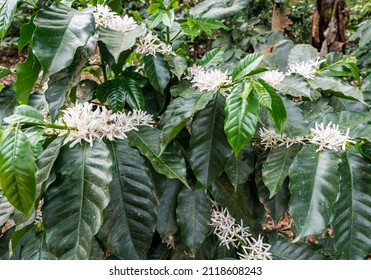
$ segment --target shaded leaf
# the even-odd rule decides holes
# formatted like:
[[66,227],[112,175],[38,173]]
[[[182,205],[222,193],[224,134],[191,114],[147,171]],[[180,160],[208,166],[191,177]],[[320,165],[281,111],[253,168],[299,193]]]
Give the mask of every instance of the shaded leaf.
[[0,227],[1,227],[8,221],[9,217],[13,214],[14,210],[14,208],[11,204],[3,194],[4,193],[0,192]]
[[276,241],[269,250],[274,260],[323,260],[324,256],[318,253],[317,248],[307,244],[298,244],[294,243],[293,244],[291,240],[281,239]]
[[207,0],[199,3],[191,10],[191,14],[195,17],[205,17],[221,19],[228,17],[240,12],[242,10],[247,7],[250,1],[242,0],[231,1],[219,0]]
[[170,80],[170,72],[168,63],[163,55],[157,52],[156,57],[149,55],[148,55],[143,58],[144,62],[144,68],[151,85],[154,87],[157,92],[162,93],[167,86]]
[[16,95],[11,87],[7,87],[0,91],[0,125],[2,125],[3,121],[3,119],[13,114],[14,109],[18,104]]

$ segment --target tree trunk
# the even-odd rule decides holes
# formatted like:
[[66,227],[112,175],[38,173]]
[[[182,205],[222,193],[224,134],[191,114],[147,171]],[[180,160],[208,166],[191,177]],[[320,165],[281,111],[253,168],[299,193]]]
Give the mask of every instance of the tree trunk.
[[313,15],[312,19],[311,40],[311,44],[319,50],[322,54],[326,54],[332,51],[345,52],[346,34],[346,28],[349,21],[349,13],[344,0],[317,0],[317,9]]

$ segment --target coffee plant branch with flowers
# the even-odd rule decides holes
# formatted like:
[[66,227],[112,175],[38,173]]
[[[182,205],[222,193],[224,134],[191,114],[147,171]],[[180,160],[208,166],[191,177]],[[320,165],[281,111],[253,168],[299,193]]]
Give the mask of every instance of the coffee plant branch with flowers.
[[[28,59],[15,68],[16,82],[0,91],[0,258],[7,259],[216,259],[231,258],[245,260],[299,259],[365,259],[371,252],[371,115],[362,91],[347,81],[349,77],[362,84],[355,58],[336,54],[320,55],[310,44],[291,45],[286,54],[279,49],[274,53],[245,53],[242,59],[231,64],[228,49],[218,47],[208,50],[201,59],[188,56],[190,42],[203,35],[211,40],[228,27],[220,15],[213,17],[213,4],[208,0],[196,5],[190,14],[179,15],[179,1],[156,0],[144,9],[130,13],[112,1],[66,1],[69,5],[51,1],[39,8],[21,30],[19,49],[28,47]],[[292,220],[290,237],[280,231],[277,225],[287,212]],[[206,2],[210,3],[206,15],[199,14]],[[82,72],[97,76],[81,80]],[[266,227],[267,214],[273,222],[273,227]],[[0,28],[3,33],[10,26],[7,21]],[[37,84],[45,85],[38,91],[33,90]],[[227,17],[237,12],[230,7]],[[18,9],[8,3],[7,10]],[[12,71],[1,71],[1,75],[9,75]],[[2,5],[0,16],[6,12]]]

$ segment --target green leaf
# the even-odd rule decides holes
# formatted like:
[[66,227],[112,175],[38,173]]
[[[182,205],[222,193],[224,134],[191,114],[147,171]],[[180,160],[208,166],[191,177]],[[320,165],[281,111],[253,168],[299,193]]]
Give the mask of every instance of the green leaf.
[[169,66],[166,60],[162,54],[158,53],[157,52],[156,57],[154,56],[148,55],[144,57],[144,69],[149,80],[151,85],[152,85],[157,92],[162,93],[167,86],[170,80],[170,73]]
[[147,25],[149,29],[151,29],[155,28],[162,22],[164,17],[166,16],[165,12],[166,11],[162,9],[158,9],[155,13],[151,14],[147,19]]
[[221,48],[215,48],[205,53],[202,59],[198,61],[198,64],[203,66],[205,67],[218,66],[222,61],[223,63],[225,52],[224,54],[224,50]]
[[166,59],[170,67],[170,71],[175,75],[176,75],[180,82],[184,73],[187,69],[187,62],[185,58],[185,57],[177,55],[178,56],[166,56]]
[[0,190],[0,227],[1,227],[8,221],[9,217],[13,214],[14,210],[14,208]]
[[108,205],[109,199],[109,185],[112,179],[111,166],[112,168],[112,162],[109,151],[104,143],[97,138],[91,148],[88,143],[84,142],[71,148],[66,145],[61,149],[60,154],[56,162],[55,169],[57,176],[56,181],[51,184],[47,190],[45,198],[45,203],[43,207],[43,219],[46,232],[46,241],[51,252],[59,259],[89,259],[92,250],[91,241],[93,237],[101,227],[103,220],[103,210]]
[[291,49],[288,59],[288,63],[289,65],[293,65],[298,63],[307,62],[310,60],[314,60],[319,57],[320,54],[318,52],[315,48],[310,45],[306,44],[298,44]]
[[88,41],[89,37],[93,36],[95,31],[94,25],[93,9],[78,10],[57,4],[49,7],[43,7],[38,13],[34,21],[36,28],[33,37],[33,52],[42,66],[44,78],[56,73],[71,65],[74,59],[77,49],[86,45]]
[[257,94],[259,100],[259,104],[261,105],[270,111],[272,110],[271,105],[272,107],[272,100],[269,93],[266,89],[259,81],[253,80],[252,83],[254,89],[256,94]]
[[43,232],[38,233],[35,228],[31,228],[22,238],[19,242],[14,251],[13,259],[20,260],[56,260],[56,258],[49,250],[45,241],[45,233]]
[[21,105],[16,108],[16,109],[13,115],[10,116],[4,119],[4,123],[5,122],[9,124],[19,123],[28,124],[44,124],[44,118],[42,114],[36,109],[30,106],[26,105]]
[[224,129],[229,143],[233,149],[236,157],[242,148],[249,142],[254,135],[256,128],[260,111],[259,102],[255,94],[251,90],[251,85],[244,83],[234,88],[226,100],[225,111],[226,116],[225,120]]
[[283,133],[284,129],[285,130],[287,118],[288,118],[285,106],[282,100],[281,96],[279,96],[273,88],[263,80],[259,79],[259,83],[263,86],[265,90],[269,95],[271,102],[270,101],[271,108],[267,107],[266,107],[270,115],[274,122],[275,126],[279,132]]
[[0,3],[0,41],[2,41],[6,34],[8,29],[13,21],[15,15],[17,10],[18,0],[1,0]]
[[40,73],[41,69],[41,65],[35,55],[30,51],[28,57],[24,63],[17,64],[16,68],[17,80],[14,82],[13,87],[17,95],[18,100],[20,104],[27,104],[31,93]]
[[271,248],[269,250],[270,253],[272,253],[272,258],[275,260],[323,260],[324,256],[319,253],[316,247],[306,244],[298,244],[294,243],[290,240],[284,239],[280,239],[273,243]]
[[154,192],[154,185],[144,159],[137,150],[129,146],[126,140],[119,140],[108,145],[113,159],[113,179],[110,185],[110,193],[111,199],[107,207],[104,211],[104,221],[99,234],[100,239],[104,242],[106,248],[116,256],[122,259],[145,259],[151,245],[156,223],[156,198]]
[[116,63],[118,63],[121,52],[131,49],[135,44],[137,38],[142,36],[145,34],[146,30],[144,25],[140,25],[133,30],[126,32],[121,32],[109,29],[100,28],[99,33],[99,38],[105,45],[113,57]]
[[287,148],[286,146],[282,146],[272,150],[269,153],[267,159],[263,164],[262,173],[264,183],[270,191],[270,195],[269,198],[272,198],[275,194],[279,192],[285,180],[289,174],[289,169],[295,157],[299,151],[301,145],[294,145]]
[[240,12],[247,7],[250,1],[242,0],[228,1],[222,0],[206,0],[201,2],[196,5],[191,10],[191,14],[195,17],[203,17],[220,19],[224,19],[230,16],[232,16]]
[[159,204],[157,207],[157,219],[156,230],[159,234],[162,240],[164,240],[171,235],[175,234],[179,228],[176,218],[177,197],[179,192],[181,189],[181,183],[177,180],[167,180],[164,191],[159,200]]
[[33,205],[35,199],[36,187],[36,181],[35,176],[36,166],[34,156],[30,142],[22,131],[17,128],[5,135],[0,144],[0,184],[4,193],[8,200],[16,209],[25,214],[27,214],[30,209]]
[[307,135],[310,131],[308,123],[305,119],[303,113],[299,107],[299,106],[290,100],[286,98],[282,98],[281,100],[282,100],[286,109],[287,113],[287,120],[285,130],[286,134],[290,137]]
[[170,27],[171,27],[174,22],[175,18],[174,10],[166,10],[163,15],[162,20],[162,22],[165,26]]
[[254,54],[249,54],[245,56],[245,58],[240,61],[234,68],[232,74],[232,78],[234,81],[242,78],[248,75],[253,73],[254,70],[258,67],[261,62],[263,58],[263,55],[258,53],[252,53]]
[[313,234],[319,234],[323,233],[328,225],[332,220],[334,212],[334,205],[337,200],[339,191],[339,183],[340,175],[338,171],[339,160],[337,154],[333,151],[325,151],[315,152],[316,148],[313,144],[303,147],[294,159],[289,170],[290,183],[289,188],[291,194],[291,198],[289,204],[289,211],[292,217],[297,230],[297,239],[304,238],[308,235]]
[[195,18],[193,19],[193,23],[195,24],[203,31],[209,36],[212,36],[212,30],[221,28],[227,30],[229,28],[220,21],[214,18],[207,18],[203,17],[205,18]]
[[251,197],[246,189],[246,186],[240,185],[236,188],[225,178],[223,176],[211,186],[211,194],[214,200],[223,208],[227,208],[231,215],[238,221],[243,220],[244,225],[253,225],[252,209],[253,205]]
[[29,22],[22,25],[20,29],[20,37],[18,43],[18,53],[21,53],[25,46],[30,42],[31,42],[33,34],[36,28],[36,27],[33,21],[35,16],[38,14],[36,12],[31,18]]
[[9,246],[11,239],[13,233],[15,229],[15,227],[10,227],[0,238],[0,260],[7,260],[9,259],[10,249],[9,251]]
[[363,95],[361,91],[357,88],[352,86],[341,80],[330,77],[321,77],[317,76],[312,80],[308,80],[309,83],[312,87],[316,89],[320,88],[326,92],[342,98],[344,98],[358,101],[363,102]]
[[128,135],[129,144],[134,147],[138,149],[141,154],[148,158],[155,170],[159,173],[164,175],[170,179],[179,179],[184,185],[188,186],[186,178],[186,168],[185,161],[180,151],[175,143],[168,145],[166,150],[161,153],[159,140],[160,138],[160,131],[156,129],[144,126],[140,127],[138,131],[131,131]]
[[340,185],[340,195],[339,199],[335,205],[335,217],[332,223],[332,227],[335,236],[334,239],[335,247],[337,251],[337,255],[339,259],[355,260],[356,259],[365,259],[367,255],[371,252],[371,237],[369,233],[371,226],[371,189],[369,188],[371,163],[365,161],[360,154],[348,149],[348,151],[342,155],[342,161],[339,167],[339,173],[341,174]]
[[178,97],[173,100],[168,106],[161,119],[161,123],[163,127],[161,131],[161,143],[162,147],[166,147],[178,134],[194,114],[203,109],[204,109],[213,97],[213,94],[207,93],[202,93],[200,94],[195,94],[189,95],[185,97]]
[[3,119],[13,114],[14,109],[18,104],[16,95],[11,87],[7,87],[1,91],[0,92],[0,125],[2,125],[3,121]]
[[224,106],[225,100],[222,95],[216,94],[204,109],[195,116],[192,125],[192,131],[189,152],[189,159],[191,167],[198,181],[205,187],[209,186],[217,180],[224,170],[224,167],[232,151],[229,145],[226,137],[224,133]]
[[193,190],[183,188],[178,195],[178,203],[176,211],[178,223],[181,231],[182,239],[189,248],[194,256],[195,256],[200,247],[211,231],[210,222],[212,205],[210,200],[204,189]]
[[281,84],[277,86],[277,89],[284,94],[287,95],[294,97],[304,97],[313,100],[312,94],[312,90],[313,91],[309,85],[307,79],[306,81],[304,77],[294,74],[289,75],[291,76],[286,76]]
[[0,66],[0,79],[8,75],[12,74],[12,71],[9,69],[3,66]]
[[255,154],[253,149],[251,145],[247,145],[239,152],[237,158],[233,153],[230,157],[227,162],[224,170],[228,178],[232,185],[236,188],[240,185],[245,183],[250,175],[254,172],[254,158]]

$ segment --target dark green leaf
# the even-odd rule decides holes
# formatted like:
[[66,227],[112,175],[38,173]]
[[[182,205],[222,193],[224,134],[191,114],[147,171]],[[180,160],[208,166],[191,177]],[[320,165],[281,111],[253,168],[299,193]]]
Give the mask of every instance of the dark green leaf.
[[300,149],[300,145],[294,145],[290,147],[282,146],[272,150],[269,153],[267,159],[263,164],[262,173],[264,183],[270,191],[270,195],[269,198],[272,198],[281,188],[285,180],[289,173],[289,169],[291,165],[294,158]]
[[251,139],[254,136],[260,111],[259,102],[257,98],[253,92],[251,92],[251,88],[249,84],[245,83],[234,88],[226,100],[225,111],[226,116],[225,120],[224,129],[229,143],[233,149],[236,157],[239,152]]
[[164,147],[174,139],[181,130],[194,114],[203,109],[204,109],[209,102],[213,97],[213,95],[209,93],[189,95],[185,97],[178,97],[173,100],[168,106],[161,119],[161,123],[163,127],[161,131],[161,145]]
[[0,184],[4,193],[8,200],[16,209],[25,214],[27,214],[34,202],[36,190],[36,181],[35,177],[36,165],[31,145],[29,141],[22,131],[17,128],[6,135],[4,135],[0,145]]
[[286,98],[282,98],[281,100],[282,100],[286,109],[287,113],[287,122],[285,130],[286,134],[290,137],[295,136],[300,136],[307,135],[310,131],[308,123],[305,119],[303,113],[300,108],[300,107],[290,100]]
[[304,78],[304,77],[294,74],[293,74],[289,76],[286,76],[281,84],[277,86],[277,90],[278,88],[283,94],[288,95],[294,97],[304,97],[313,100],[312,94],[312,90],[308,83]]
[[116,256],[122,259],[145,259],[150,247],[155,229],[156,221],[156,199],[154,193],[154,186],[149,171],[146,166],[144,159],[137,150],[129,146],[126,140],[119,140],[110,144],[110,149],[113,159],[113,180],[110,186],[110,192],[111,200],[104,212],[104,221],[99,234],[100,239],[104,242],[106,248]]
[[176,218],[177,197],[179,192],[181,188],[181,183],[177,180],[167,180],[164,192],[163,193],[160,198],[159,204],[157,207],[157,220],[156,229],[160,236],[162,240],[164,240],[171,235],[175,234],[178,230],[178,224]]
[[22,25],[20,29],[20,37],[18,43],[18,52],[21,53],[24,48],[32,39],[33,34],[36,28],[35,24],[33,23],[34,17],[38,14],[34,14],[31,18],[29,22]]
[[16,13],[17,9],[17,5],[19,1],[20,0],[1,0],[0,3],[0,41],[2,41],[6,34],[8,29],[10,26]]
[[228,159],[232,152],[224,132],[224,106],[225,100],[222,95],[216,94],[213,98],[203,110],[196,115],[192,123],[192,131],[189,152],[189,159],[191,167],[198,181],[205,187],[209,186],[217,180],[224,170],[224,167]]
[[144,68],[151,85],[154,87],[157,92],[162,93],[167,86],[170,80],[170,73],[169,66],[166,60],[162,54],[158,53],[157,52],[156,57],[149,55],[145,56],[144,59]]
[[187,68],[187,63],[186,59],[182,56],[166,56],[167,61],[170,67],[170,71],[175,75],[176,75],[179,80],[183,79],[182,78],[182,76]]
[[269,251],[271,253],[274,260],[321,260],[325,257],[317,252],[319,251],[314,247],[310,245],[306,244],[298,244],[294,243],[293,244],[291,240],[281,239],[273,243]]
[[14,109],[18,104],[16,95],[11,87],[7,87],[1,91],[0,92],[0,125],[2,125],[3,121],[3,119],[13,114]]
[[143,126],[139,128],[139,131],[132,131],[128,134],[129,144],[134,147],[138,149],[141,154],[148,158],[155,170],[160,173],[164,175],[170,179],[179,179],[184,185],[188,186],[186,178],[186,170],[185,161],[180,151],[175,143],[168,145],[166,150],[161,153],[160,146],[160,131],[152,128]]
[[363,95],[361,91],[357,88],[352,86],[341,80],[330,77],[318,77],[318,76],[311,80],[308,81],[311,86],[317,89],[319,88],[329,93],[339,97],[358,101],[363,102]]
[[6,231],[0,238],[0,260],[8,260],[10,256],[9,255],[9,246],[12,235],[15,229],[15,227],[12,227]]
[[339,173],[341,174],[340,185],[340,195],[339,199],[335,205],[335,217],[332,223],[332,227],[335,236],[334,240],[338,258],[350,260],[359,259],[365,259],[367,254],[371,252],[371,238],[370,234],[371,222],[371,189],[369,188],[371,164],[365,161],[361,155],[351,150],[349,150],[342,155],[342,161],[339,167]]
[[97,138],[91,148],[88,143],[84,142],[80,145],[75,145],[72,149],[66,144],[61,150],[55,166],[57,177],[56,181],[51,184],[47,190],[43,210],[43,219],[46,231],[46,241],[50,250],[59,259],[89,259],[92,250],[91,241],[93,237],[101,227],[103,220],[103,210],[108,205],[109,199],[109,185],[112,179],[111,166],[112,168],[112,162],[109,151],[104,143]]
[[320,54],[318,52],[315,48],[310,45],[306,44],[298,44],[291,49],[288,59],[288,64],[290,65],[294,65],[298,63],[307,62],[310,60],[314,60],[319,57]]
[[206,238],[211,231],[210,223],[211,213],[211,202],[204,189],[196,190],[191,190],[184,188],[180,191],[178,198],[178,203],[176,211],[178,223],[181,229],[182,239],[191,250],[194,256]]
[[337,154],[333,151],[324,151],[316,152],[316,148],[313,144],[303,147],[294,159],[289,170],[290,183],[289,188],[291,195],[289,206],[289,211],[296,227],[298,239],[303,238],[311,234],[319,234],[323,233],[333,217],[334,211],[334,205],[338,198],[340,174],[338,172],[338,168],[339,160]]
[[259,65],[263,58],[263,55],[258,53],[252,53],[254,54],[249,54],[245,56],[245,58],[238,63],[234,68],[232,74],[232,79],[234,80],[238,80],[252,73]]
[[42,114],[36,109],[30,106],[26,105],[21,105],[16,108],[16,109],[13,115],[10,116],[4,119],[4,122],[10,124],[16,123],[33,124],[43,124],[44,122],[44,118]]
[[17,79],[13,85],[15,91],[17,95],[18,100],[20,104],[27,104],[31,93],[37,79],[41,70],[41,65],[35,55],[31,52],[30,52],[26,61],[17,65],[16,68]]
[[13,214],[14,210],[14,208],[0,190],[0,227],[1,227],[8,221],[9,217]]
[[224,50],[221,48],[215,48],[210,51],[206,52],[203,57],[198,63],[198,64],[203,66],[205,67],[218,66],[224,59]]
[[115,30],[101,28],[99,31],[99,39],[104,43],[106,47],[113,57],[116,63],[118,63],[121,52],[131,49],[135,44],[137,38],[143,36],[146,32],[144,25],[139,25],[138,27],[130,31],[126,32],[115,31]]
[[84,46],[88,41],[89,37],[93,36],[95,31],[94,24],[93,9],[79,10],[56,4],[49,7],[45,6],[38,13],[34,21],[36,28],[33,37],[33,52],[42,66],[44,78],[56,73],[70,66],[74,59],[77,49]]

